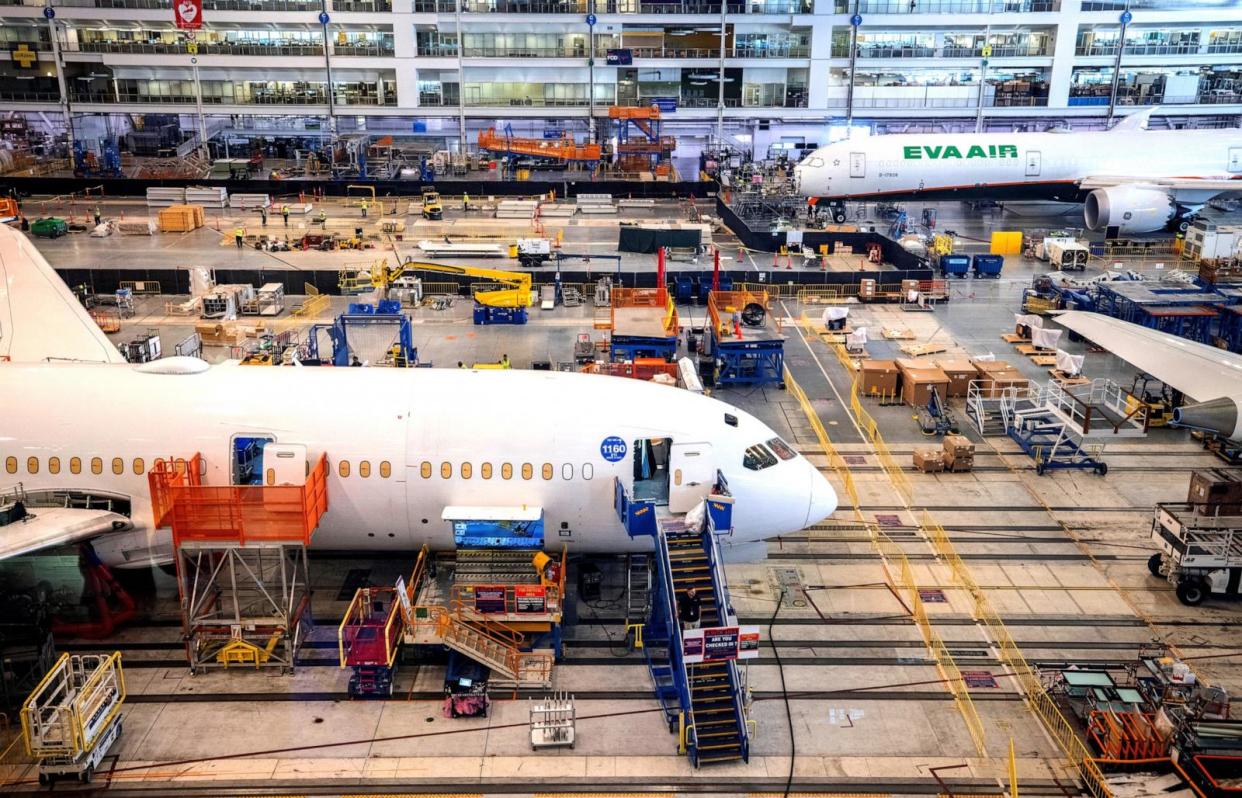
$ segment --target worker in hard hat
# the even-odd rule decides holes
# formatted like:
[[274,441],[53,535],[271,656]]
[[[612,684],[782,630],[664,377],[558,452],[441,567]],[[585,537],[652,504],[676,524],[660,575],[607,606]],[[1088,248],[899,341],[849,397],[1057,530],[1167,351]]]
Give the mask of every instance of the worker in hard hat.
[[244,246],[245,228],[239,225],[234,232],[236,246],[240,251]]
[[502,354],[502,357],[499,363],[502,368],[507,369],[511,368],[511,363],[507,354]]
[[93,211],[93,214],[95,226],[100,226],[102,219],[101,210],[100,206],[96,204]]
[[369,205],[368,201],[364,199],[361,202],[361,214],[363,218],[367,218]]
[[463,212],[466,213],[469,211],[469,198],[468,193],[463,193]]

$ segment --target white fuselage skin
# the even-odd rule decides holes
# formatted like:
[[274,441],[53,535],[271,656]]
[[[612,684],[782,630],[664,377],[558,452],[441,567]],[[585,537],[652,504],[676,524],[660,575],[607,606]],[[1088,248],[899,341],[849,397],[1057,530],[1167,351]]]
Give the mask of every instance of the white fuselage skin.
[[1001,197],[1079,201],[1077,182],[1091,176],[1113,176],[1220,179],[1242,178],[1242,130],[1230,129],[1161,131],[1130,130],[1066,133],[898,134],[856,138],[813,150],[794,170],[799,196],[832,199],[842,199],[988,190]]
[[[306,444],[311,462],[327,454],[329,509],[313,538],[313,547],[335,550],[413,550],[427,542],[435,550],[453,549],[452,529],[440,517],[445,506],[542,506],[548,547],[566,544],[571,552],[619,552],[650,549],[651,539],[630,539],[613,509],[614,477],[633,485],[633,441],[652,437],[710,445],[709,454],[736,498],[732,544],[792,533],[829,515],[836,507],[836,494],[817,469],[800,456],[757,471],[742,467],[744,449],[778,436],[754,417],[727,404],[675,388],[621,378],[548,372],[439,369],[213,367],[199,374],[150,374],[128,365],[32,364],[0,363],[0,486],[21,482],[28,492],[59,488],[131,497],[135,529],[97,539],[96,549],[109,564],[135,566],[170,560],[168,530],[153,530],[147,472],[157,458],[189,458],[200,452],[206,463],[205,485],[230,484],[233,437],[268,435],[279,443]],[[600,444],[613,435],[628,443],[626,455],[615,463],[604,458]],[[70,459],[80,458],[80,473],[71,473]],[[99,458],[102,474],[92,474],[92,458]],[[57,458],[58,473],[50,473],[49,458]],[[725,413],[737,418],[737,427],[726,424]]]

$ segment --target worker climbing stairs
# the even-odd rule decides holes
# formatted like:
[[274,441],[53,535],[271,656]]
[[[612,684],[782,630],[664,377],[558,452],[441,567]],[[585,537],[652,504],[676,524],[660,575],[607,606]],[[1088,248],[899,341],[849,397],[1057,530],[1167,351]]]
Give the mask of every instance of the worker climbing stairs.
[[[757,631],[739,627],[729,601],[721,556],[719,538],[731,529],[732,501],[722,477],[717,473],[717,483],[701,507],[705,510],[702,522],[694,520],[697,513],[674,514],[648,500],[633,500],[620,480],[616,484],[616,507],[631,536],[650,535],[655,539],[654,570],[650,612],[643,633],[643,649],[656,691],[670,729],[678,735],[679,749],[687,754],[695,766],[749,760],[749,740],[745,690],[737,660],[757,653]],[[693,587],[699,599],[699,627],[686,629],[677,607],[679,596],[685,596]],[[752,646],[741,645],[742,638],[750,638]]]

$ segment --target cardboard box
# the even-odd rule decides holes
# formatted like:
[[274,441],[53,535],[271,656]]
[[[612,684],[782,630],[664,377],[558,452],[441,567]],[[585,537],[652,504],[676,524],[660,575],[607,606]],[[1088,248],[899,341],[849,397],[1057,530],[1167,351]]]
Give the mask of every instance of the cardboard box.
[[899,372],[896,362],[892,360],[861,360],[860,367],[861,391],[866,395],[878,394],[888,396],[895,396],[899,391]]
[[1213,469],[1196,470],[1192,474],[1188,494],[1188,502],[1194,505],[1195,512],[1208,515],[1242,515],[1242,470],[1217,468]]
[[915,468],[924,473],[937,473],[944,470],[944,463],[941,452],[934,449],[915,449],[913,453],[913,463]]
[[963,472],[970,472],[973,468],[974,458],[973,454],[966,456],[956,457],[947,452],[942,452],[942,460],[946,471],[958,473]]
[[963,435],[946,435],[943,440],[942,445],[942,451],[947,455],[954,458],[973,458],[975,451],[975,444]]
[[901,391],[904,403],[912,407],[925,407],[929,401],[931,390],[934,386],[942,398],[946,397],[949,383],[947,375],[939,368],[929,363],[921,363],[917,361],[899,360],[897,364],[901,374]]
[[949,380],[948,397],[967,397],[970,382],[978,378],[978,372],[968,359],[947,359],[936,361],[936,365],[945,373]]
[[1001,389],[1012,387],[1025,387],[1029,381],[1012,364],[1001,360],[989,361],[973,359],[969,362],[974,366],[978,374],[977,378],[981,384],[980,388],[986,398],[998,395]]

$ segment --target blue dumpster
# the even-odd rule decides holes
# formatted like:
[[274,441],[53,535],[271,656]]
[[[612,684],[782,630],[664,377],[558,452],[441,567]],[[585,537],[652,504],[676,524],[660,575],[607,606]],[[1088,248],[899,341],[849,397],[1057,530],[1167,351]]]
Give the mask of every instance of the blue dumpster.
[[975,254],[972,265],[975,278],[982,277],[999,278],[1002,271],[1004,260],[1003,256],[991,254]]
[[962,255],[942,255],[939,263],[942,276],[948,277],[952,276],[965,277],[969,272],[971,260],[968,256]]

